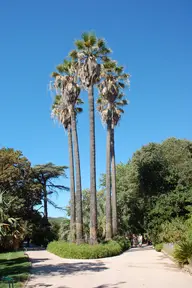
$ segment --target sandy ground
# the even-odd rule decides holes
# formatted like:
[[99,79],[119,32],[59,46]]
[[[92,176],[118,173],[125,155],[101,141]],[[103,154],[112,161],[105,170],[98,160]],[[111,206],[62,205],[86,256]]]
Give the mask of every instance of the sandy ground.
[[161,288],[192,288],[192,276],[178,269],[172,261],[161,253],[158,253],[151,248],[145,248],[131,249],[131,250],[117,257],[97,260],[75,260],[63,259],[52,254],[46,251],[29,251],[28,254],[32,262],[32,275],[30,280],[27,285],[27,288],[36,287],[79,288]]

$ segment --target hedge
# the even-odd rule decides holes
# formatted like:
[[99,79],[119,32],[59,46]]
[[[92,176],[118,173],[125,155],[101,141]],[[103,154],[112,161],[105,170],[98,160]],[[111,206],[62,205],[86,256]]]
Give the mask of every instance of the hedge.
[[52,253],[63,258],[74,259],[95,259],[109,257],[116,256],[120,254],[124,251],[125,251],[125,243],[119,243],[116,241],[110,241],[105,243],[93,245],[85,244],[77,245],[73,243],[69,243],[64,241],[54,241],[50,243],[49,243],[47,247],[47,250]]
[[161,252],[163,248],[163,243],[158,243],[160,244],[156,244],[154,247],[157,252]]

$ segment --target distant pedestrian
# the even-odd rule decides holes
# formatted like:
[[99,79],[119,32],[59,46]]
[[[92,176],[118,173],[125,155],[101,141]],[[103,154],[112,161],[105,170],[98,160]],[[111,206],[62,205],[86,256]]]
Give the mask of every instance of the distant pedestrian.
[[141,234],[138,236],[138,241],[139,247],[142,247],[143,237]]
[[137,247],[138,241],[137,237],[134,233],[133,235],[133,247]]

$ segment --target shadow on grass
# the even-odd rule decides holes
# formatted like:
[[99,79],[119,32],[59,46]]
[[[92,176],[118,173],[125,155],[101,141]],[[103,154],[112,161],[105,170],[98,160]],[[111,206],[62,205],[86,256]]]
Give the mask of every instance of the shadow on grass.
[[0,279],[3,277],[8,276],[12,277],[16,282],[21,281],[21,282],[27,279],[30,267],[30,262],[29,262],[27,257],[21,257],[19,258],[14,258],[9,260],[5,259],[0,259]]
[[5,259],[0,259],[0,265],[4,265],[9,266],[23,263],[28,261],[27,257],[21,257],[19,258],[14,258],[9,260]]

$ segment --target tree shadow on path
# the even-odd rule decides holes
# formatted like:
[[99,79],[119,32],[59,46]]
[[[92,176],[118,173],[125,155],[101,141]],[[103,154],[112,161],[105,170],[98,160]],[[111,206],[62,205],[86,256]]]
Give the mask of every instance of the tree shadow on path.
[[94,287],[92,288],[119,288],[120,286],[121,285],[127,283],[125,282],[117,282],[119,283],[111,284],[105,284]]
[[[54,265],[52,264],[43,264],[37,265],[32,267],[32,277],[39,275],[46,275],[50,276],[59,275],[60,277],[64,277],[66,275],[70,275],[78,273],[82,274],[88,271],[91,272],[100,272],[105,270],[108,269],[102,262],[95,263],[89,262],[78,262],[74,263],[59,263]],[[34,261],[38,262],[36,258]],[[33,260],[32,263],[34,263]]]

